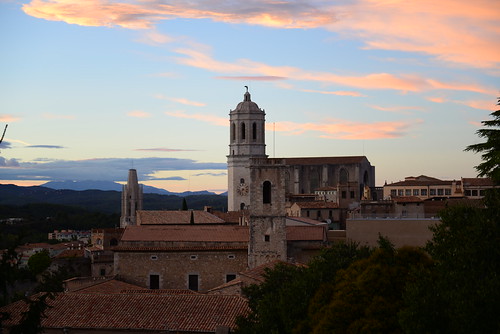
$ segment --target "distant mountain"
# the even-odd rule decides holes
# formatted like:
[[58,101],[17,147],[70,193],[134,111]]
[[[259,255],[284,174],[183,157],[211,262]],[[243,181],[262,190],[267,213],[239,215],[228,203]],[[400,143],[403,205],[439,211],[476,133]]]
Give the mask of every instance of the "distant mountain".
[[[42,186],[24,187],[12,185],[4,185],[0,184],[0,205],[14,205],[18,206],[36,203],[47,203],[81,207],[88,210],[106,213],[120,213],[121,209],[121,191],[107,190],[82,190],[54,189]],[[222,210],[227,209],[227,196],[213,194],[205,191],[206,192],[185,192],[179,195],[146,193],[144,195],[144,210],[179,210],[182,206],[182,197],[186,198],[189,209],[202,209],[206,205],[211,206],[217,210]]]
[[[110,181],[95,181],[91,180],[83,181],[69,181],[52,181],[42,184],[41,186],[53,189],[60,190],[72,190],[79,191],[90,190],[113,191],[117,191],[121,192],[123,186],[118,183]],[[180,193],[171,192],[164,189],[143,185],[143,189],[144,193],[167,195],[174,195],[183,197],[195,195],[214,195],[216,194],[208,191],[200,191],[194,192],[188,191]]]

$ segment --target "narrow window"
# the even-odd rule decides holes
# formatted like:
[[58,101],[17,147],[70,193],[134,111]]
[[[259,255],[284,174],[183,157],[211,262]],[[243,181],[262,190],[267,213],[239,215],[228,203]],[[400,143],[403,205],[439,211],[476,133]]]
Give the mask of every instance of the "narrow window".
[[241,123],[241,139],[245,139],[246,138],[245,131],[246,130],[245,127],[245,123]]
[[244,184],[245,182],[244,178],[241,178],[240,180],[240,184]]
[[234,141],[236,138],[236,132],[235,125],[233,122],[231,125],[231,139]]
[[271,241],[270,240],[270,235],[265,235],[264,237],[264,241],[267,242]]
[[199,279],[198,275],[194,274],[190,274],[188,278],[188,289],[194,291],[198,291],[199,287]]
[[150,289],[159,289],[159,275],[155,274],[151,274],[149,277],[149,285]]
[[244,210],[245,208],[245,203],[241,203],[240,206],[240,210]]
[[235,279],[236,279],[236,274],[227,274],[226,277],[226,283],[231,281]]
[[263,184],[263,203],[266,204],[270,204],[271,202],[271,182],[269,181],[265,181]]
[[339,183],[342,184],[347,184],[348,182],[348,175],[347,171],[343,168],[340,170],[339,179]]
[[346,192],[347,191],[342,191],[341,196],[344,200],[347,196],[346,193]]
[[321,218],[321,212],[319,209],[317,212],[317,218]]
[[255,122],[252,125],[252,139],[255,140],[257,139],[257,126]]
[[413,196],[419,196],[419,189],[413,189]]
[[353,199],[355,198],[355,192],[354,191],[350,191],[350,198]]
[[105,268],[101,268],[100,271],[100,276],[105,276],[106,274],[106,269]]

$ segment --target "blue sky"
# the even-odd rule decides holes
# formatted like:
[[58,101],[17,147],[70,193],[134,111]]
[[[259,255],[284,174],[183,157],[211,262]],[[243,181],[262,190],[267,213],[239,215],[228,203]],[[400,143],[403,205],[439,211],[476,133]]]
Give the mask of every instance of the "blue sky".
[[245,84],[249,86],[253,101],[266,111],[267,128],[267,153],[273,157],[366,155],[376,169],[376,185],[422,174],[445,179],[475,176],[480,156],[462,150],[468,145],[480,141],[475,132],[494,109],[499,92],[500,60],[500,3],[496,1],[445,0],[441,1],[356,0],[350,1],[188,1],[34,0],[30,1],[0,0],[0,127],[9,126],[0,150],[0,182],[24,185],[40,184],[52,180],[97,180],[126,181],[128,168],[136,168],[142,183],[173,191],[198,190],[225,191],[227,187],[226,158],[228,151],[228,114],[243,98]]

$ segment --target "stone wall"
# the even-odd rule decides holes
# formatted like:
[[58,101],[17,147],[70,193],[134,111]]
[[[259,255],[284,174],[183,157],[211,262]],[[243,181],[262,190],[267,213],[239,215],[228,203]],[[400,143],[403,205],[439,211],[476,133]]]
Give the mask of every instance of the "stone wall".
[[226,275],[231,274],[236,274],[247,269],[247,252],[245,248],[238,250],[210,250],[173,251],[166,252],[150,250],[146,252],[120,251],[115,253],[115,272],[120,279],[143,287],[150,288],[150,275],[159,275],[159,289],[188,289],[188,275],[198,275],[199,291],[203,292],[226,283]]

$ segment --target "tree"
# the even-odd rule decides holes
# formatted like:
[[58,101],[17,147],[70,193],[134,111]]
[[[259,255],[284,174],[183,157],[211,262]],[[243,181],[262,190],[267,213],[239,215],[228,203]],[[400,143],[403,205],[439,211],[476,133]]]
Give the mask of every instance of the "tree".
[[336,280],[318,290],[315,298],[310,306],[312,329],[310,333],[318,334],[337,333],[402,333],[397,316],[402,304],[402,294],[412,268],[416,266],[428,267],[432,261],[423,251],[416,248],[408,247],[396,249],[386,240],[381,240],[381,245],[367,258],[356,261],[347,268],[339,271]]
[[32,334],[43,333],[43,329],[41,324],[42,320],[46,317],[45,312],[47,309],[51,307],[47,302],[47,298],[51,299],[55,299],[55,294],[50,292],[46,292],[25,300],[28,305],[28,310],[22,314],[22,317],[20,323],[12,327],[10,331],[11,334]]
[[35,276],[41,273],[50,266],[51,260],[51,259],[47,250],[46,250],[39,252],[31,256],[28,261],[28,266],[30,270]]
[[[493,118],[492,120],[482,121],[482,124],[489,128],[480,129],[476,132],[480,138],[486,138],[486,142],[470,145],[464,151],[472,151],[476,153],[482,153],[482,162],[474,168],[479,172],[478,176],[489,176],[495,183],[500,184],[500,109],[490,114]],[[497,105],[500,105],[500,98],[498,98]]]
[[448,208],[440,213],[441,223],[433,227],[433,239],[427,244],[426,249],[436,263],[432,266],[415,272],[413,282],[408,285],[404,297],[406,306],[400,314],[400,322],[407,333],[500,333],[500,323],[498,312],[500,305],[500,249],[497,244],[500,239],[500,205],[483,208],[462,205]]
[[183,211],[187,211],[188,209],[188,207],[187,202],[185,197],[183,197],[182,206],[181,210]]

